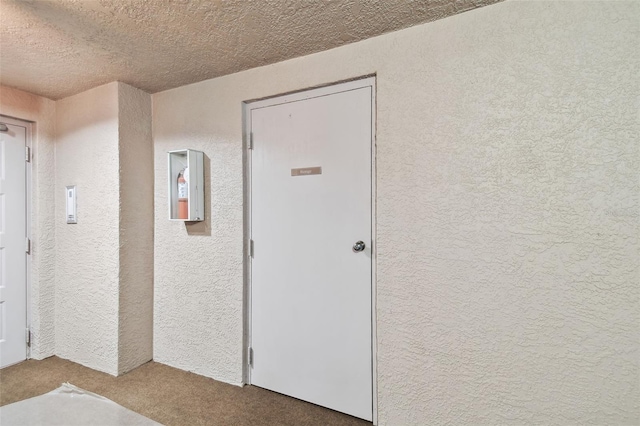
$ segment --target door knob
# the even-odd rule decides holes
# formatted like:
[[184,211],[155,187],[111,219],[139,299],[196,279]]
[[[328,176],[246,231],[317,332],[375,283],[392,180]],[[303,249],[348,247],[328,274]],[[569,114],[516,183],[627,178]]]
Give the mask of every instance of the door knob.
[[362,241],[357,241],[353,246],[353,251],[356,252],[360,252],[364,250],[366,246],[364,242]]

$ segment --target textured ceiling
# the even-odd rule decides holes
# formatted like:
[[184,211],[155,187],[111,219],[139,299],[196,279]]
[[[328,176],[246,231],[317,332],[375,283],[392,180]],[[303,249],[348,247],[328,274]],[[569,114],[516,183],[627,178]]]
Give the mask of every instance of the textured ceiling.
[[117,79],[152,93],[219,76],[324,50],[421,23],[434,20],[499,1],[492,0],[225,0],[202,1],[174,0],[81,0],[38,1],[0,0],[0,83],[53,99],[59,99]]

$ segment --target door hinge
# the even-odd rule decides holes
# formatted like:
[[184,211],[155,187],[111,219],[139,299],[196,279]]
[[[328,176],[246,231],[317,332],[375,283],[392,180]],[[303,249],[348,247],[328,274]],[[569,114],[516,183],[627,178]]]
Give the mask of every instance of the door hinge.
[[29,348],[31,345],[31,333],[29,328],[26,328],[25,338],[26,344]]
[[250,258],[254,258],[254,242],[253,240],[249,240],[249,246],[248,248],[249,252],[249,256]]
[[247,356],[247,362],[249,366],[253,366],[253,351],[252,347],[248,347]]
[[31,242],[29,238],[26,238],[26,254],[31,254]]
[[252,132],[250,132],[249,141],[249,145],[248,149],[253,150],[254,148],[254,137]]
[[26,162],[30,162],[31,160],[31,150],[29,146],[25,146],[25,160]]

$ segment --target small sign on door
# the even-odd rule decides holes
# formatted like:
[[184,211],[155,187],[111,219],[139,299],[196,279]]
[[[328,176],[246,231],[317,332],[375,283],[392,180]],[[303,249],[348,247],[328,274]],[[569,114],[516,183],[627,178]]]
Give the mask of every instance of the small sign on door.
[[319,166],[317,167],[297,168],[291,169],[291,176],[295,177],[296,176],[300,176],[317,175],[322,174],[322,167]]

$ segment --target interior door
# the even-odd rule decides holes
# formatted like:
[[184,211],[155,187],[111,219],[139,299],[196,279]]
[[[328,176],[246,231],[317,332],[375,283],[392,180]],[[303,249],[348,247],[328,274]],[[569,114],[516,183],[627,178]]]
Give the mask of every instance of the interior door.
[[251,262],[251,333],[252,363],[250,374],[252,384],[372,421],[372,301],[371,218],[372,86],[351,89],[347,86],[335,86],[336,93],[313,95],[301,100],[274,100],[275,104],[250,109],[253,149],[251,153],[251,237],[253,241],[253,256]]
[[25,335],[26,326],[26,178],[25,148],[26,144],[26,127],[10,124],[0,117],[0,169],[0,368],[25,360],[27,355]]

